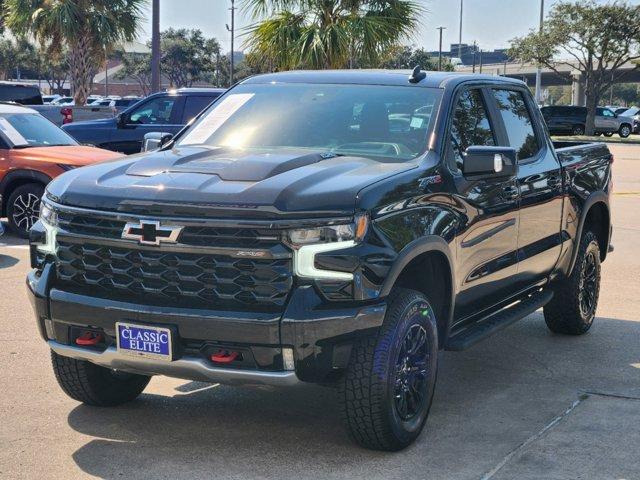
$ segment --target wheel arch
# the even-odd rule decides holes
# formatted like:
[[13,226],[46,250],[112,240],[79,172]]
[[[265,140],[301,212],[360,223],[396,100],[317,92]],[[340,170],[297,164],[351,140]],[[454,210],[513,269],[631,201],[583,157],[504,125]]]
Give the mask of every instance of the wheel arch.
[[574,243],[570,266],[568,273],[570,275],[576,263],[579,242],[582,237],[585,227],[591,229],[597,237],[599,242],[601,262],[605,260],[607,255],[610,242],[611,230],[611,218],[610,213],[609,200],[605,192],[599,191],[591,194],[585,202],[581,213],[580,220]]
[[4,177],[0,183],[0,193],[3,199],[0,213],[5,217],[9,197],[15,189],[23,185],[33,183],[40,184],[45,187],[52,179],[51,177],[39,171],[26,169],[20,169],[18,170],[13,170]]
[[381,296],[387,296],[394,287],[408,288],[419,291],[428,297],[435,311],[438,325],[438,334],[440,348],[444,345],[448,336],[453,316],[455,292],[454,265],[452,253],[448,243],[440,236],[429,235],[416,240],[410,243],[400,252],[387,277],[381,289]]

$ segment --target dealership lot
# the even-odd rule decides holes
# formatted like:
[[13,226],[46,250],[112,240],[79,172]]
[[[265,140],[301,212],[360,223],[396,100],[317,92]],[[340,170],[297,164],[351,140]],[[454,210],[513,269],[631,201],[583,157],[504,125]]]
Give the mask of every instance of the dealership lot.
[[589,478],[640,479],[640,315],[640,255],[640,145],[611,145],[615,160],[615,192],[613,210],[615,251],[603,265],[603,280],[598,318],[590,334],[575,338],[552,335],[545,327],[540,311],[466,352],[443,352],[438,389],[427,427],[417,443],[401,453],[391,454],[365,451],[351,444],[340,425],[336,397],[331,389],[311,386],[295,390],[241,389],[155,377],[138,401],[113,409],[88,408],[69,399],[59,390],[50,367],[47,347],[38,337],[24,286],[29,254],[24,242],[9,235],[0,239],[0,386],[0,478],[212,478],[381,478],[548,479]]

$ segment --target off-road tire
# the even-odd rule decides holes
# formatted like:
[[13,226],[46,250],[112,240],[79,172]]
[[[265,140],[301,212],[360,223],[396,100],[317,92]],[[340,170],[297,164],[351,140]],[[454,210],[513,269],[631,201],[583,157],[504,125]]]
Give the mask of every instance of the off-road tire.
[[7,201],[7,216],[10,228],[17,235],[22,238],[28,238],[29,234],[29,229],[37,220],[39,214],[40,202],[45,189],[41,184],[35,183],[29,183],[18,187],[12,192]]
[[84,361],[62,356],[52,351],[51,354],[53,369],[59,385],[68,396],[87,405],[104,407],[115,406],[131,401],[140,395],[150,380],[148,376],[119,372]]
[[[593,232],[587,231],[582,235],[575,264],[570,276],[559,281],[554,286],[554,297],[544,308],[544,317],[547,325],[551,332],[572,335],[580,335],[586,333],[592,326],[597,307],[600,285],[600,249],[597,237]],[[582,295],[588,295],[591,291],[593,305],[586,309],[584,304]],[[593,267],[593,281],[585,281],[585,269],[591,270]]]
[[[418,437],[425,424],[432,401],[437,374],[438,338],[436,316],[429,302],[423,294],[409,289],[395,289],[390,295],[384,322],[377,335],[358,341],[353,347],[349,366],[339,389],[343,421],[352,439],[363,447],[377,450],[396,451],[407,447]],[[411,332],[417,332],[421,337],[424,330],[424,350],[420,349],[417,356],[421,358],[424,351],[424,369],[416,366],[416,373],[409,373],[409,380],[403,384],[403,375],[413,370],[397,366],[408,350]],[[417,408],[412,417],[401,418],[399,403],[403,403],[396,392],[407,387],[408,382],[413,386],[419,385],[419,402],[409,402],[404,395],[404,404],[408,410],[411,403]]]

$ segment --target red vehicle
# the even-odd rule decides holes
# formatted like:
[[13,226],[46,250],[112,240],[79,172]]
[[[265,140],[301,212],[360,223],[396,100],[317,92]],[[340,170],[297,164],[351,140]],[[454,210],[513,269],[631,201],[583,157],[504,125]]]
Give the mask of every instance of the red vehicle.
[[0,104],[0,217],[6,216],[11,229],[21,237],[27,237],[29,229],[39,218],[40,200],[46,186],[52,179],[70,169],[120,157],[121,154],[93,147],[80,145],[66,133],[32,109],[10,104]]

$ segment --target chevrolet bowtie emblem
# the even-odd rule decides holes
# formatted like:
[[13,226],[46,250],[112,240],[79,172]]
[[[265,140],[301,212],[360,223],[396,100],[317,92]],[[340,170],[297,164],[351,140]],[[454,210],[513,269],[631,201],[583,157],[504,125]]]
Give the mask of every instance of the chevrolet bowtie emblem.
[[123,239],[133,240],[137,241],[141,244],[158,246],[162,243],[177,243],[178,237],[183,228],[180,226],[161,226],[159,221],[154,221],[140,220],[142,221],[127,223],[125,226],[122,235]]

